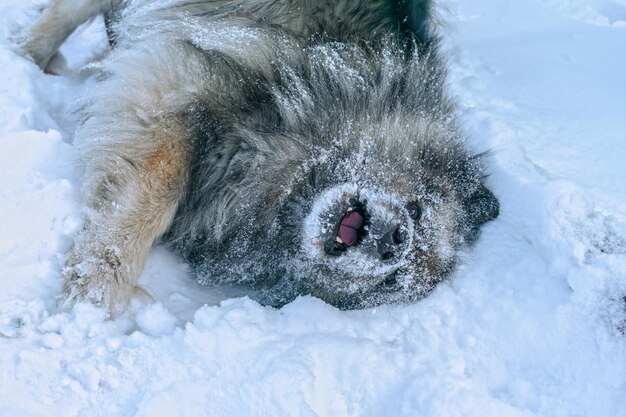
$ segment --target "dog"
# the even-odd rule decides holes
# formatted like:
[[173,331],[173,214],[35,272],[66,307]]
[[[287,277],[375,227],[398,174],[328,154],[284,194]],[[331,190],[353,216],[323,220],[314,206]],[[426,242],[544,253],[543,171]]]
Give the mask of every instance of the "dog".
[[79,24],[104,14],[112,50],[99,65],[95,85],[84,93],[74,147],[82,162],[85,220],[63,269],[67,301],[87,300],[114,310],[131,299],[152,244],[160,239],[186,259],[199,283],[243,285],[256,293],[261,303],[280,307],[300,295],[310,294],[344,310],[420,300],[455,269],[459,252],[476,240],[481,226],[499,215],[498,201],[486,185],[485,154],[469,150],[455,115],[456,105],[446,90],[446,66],[432,21],[433,2],[425,0],[52,0],[20,46],[21,53],[47,71],[60,56],[58,48]]

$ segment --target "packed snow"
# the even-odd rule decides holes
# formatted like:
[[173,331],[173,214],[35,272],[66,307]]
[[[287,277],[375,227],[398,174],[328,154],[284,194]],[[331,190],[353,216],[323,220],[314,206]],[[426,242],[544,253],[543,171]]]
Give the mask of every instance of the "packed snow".
[[[155,247],[140,281],[152,297],[137,298],[124,315],[109,321],[104,311],[84,303],[64,309],[57,300],[62,288],[61,267],[81,221],[77,174],[71,156],[71,129],[64,125],[68,101],[83,78],[49,76],[13,51],[24,26],[32,22],[44,0],[2,0],[0,12],[0,416],[481,416],[626,416],[626,0],[446,0],[439,3],[444,46],[450,58],[450,85],[458,98],[464,128],[476,146],[492,149],[489,184],[501,202],[501,217],[485,226],[477,245],[467,253],[452,279],[419,303],[343,312],[311,297],[302,297],[281,309],[264,307],[240,293],[197,286],[188,274],[186,266],[164,247]],[[77,69],[107,49],[101,20],[81,28],[63,48],[70,68]]]

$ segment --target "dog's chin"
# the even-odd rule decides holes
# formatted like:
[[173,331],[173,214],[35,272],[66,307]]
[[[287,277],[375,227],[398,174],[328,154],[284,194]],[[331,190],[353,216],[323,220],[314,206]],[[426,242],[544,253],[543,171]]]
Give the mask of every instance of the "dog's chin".
[[372,284],[383,281],[407,265],[409,255],[413,242],[414,223],[407,211],[405,201],[398,195],[373,187],[360,187],[355,184],[346,183],[327,189],[319,194],[303,224],[303,232],[302,251],[311,263],[316,264],[339,275],[372,280]]

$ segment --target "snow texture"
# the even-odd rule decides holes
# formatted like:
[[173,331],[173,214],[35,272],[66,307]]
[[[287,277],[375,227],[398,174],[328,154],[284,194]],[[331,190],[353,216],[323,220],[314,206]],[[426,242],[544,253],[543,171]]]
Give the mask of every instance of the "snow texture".
[[[140,280],[153,299],[136,299],[125,315],[108,321],[103,311],[85,303],[61,310],[56,301],[62,285],[60,270],[81,220],[77,191],[80,185],[70,157],[70,136],[63,115],[80,80],[46,75],[13,51],[22,29],[33,20],[44,0],[3,0],[0,4],[0,364],[0,416],[542,416],[626,417],[626,82],[626,2],[622,0],[447,0],[440,2],[445,48],[451,60],[451,83],[460,103],[464,128],[478,145],[492,148],[489,185],[501,202],[501,217],[485,226],[476,247],[468,253],[449,284],[440,285],[430,297],[410,305],[344,312],[305,296],[279,310],[263,306],[245,297],[195,285],[185,266],[164,247],[156,247]],[[99,20],[80,29],[63,48],[71,68],[78,68],[106,50],[103,24]]]

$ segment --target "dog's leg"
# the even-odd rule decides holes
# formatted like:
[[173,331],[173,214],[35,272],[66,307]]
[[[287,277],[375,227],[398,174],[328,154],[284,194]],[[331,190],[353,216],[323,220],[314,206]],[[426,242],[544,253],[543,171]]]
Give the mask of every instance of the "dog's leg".
[[79,25],[100,14],[106,13],[123,0],[53,0],[49,7],[45,9],[42,15],[29,32],[27,39],[21,46],[21,53],[29,57],[41,68],[45,70],[63,42],[70,36]]
[[87,109],[86,122],[76,133],[80,156],[85,165],[85,185],[84,198],[89,211],[84,229],[77,238],[64,269],[66,295],[70,301],[87,300],[113,309],[124,304],[132,294],[152,244],[169,226],[186,188],[189,167],[194,146],[192,130],[187,125],[180,111],[193,100],[197,93],[205,89],[207,63],[202,54],[194,48],[178,43],[168,45],[167,41],[157,42],[153,45],[143,45],[137,49],[121,51],[109,66],[113,75],[98,86]]
[[[151,141],[144,155],[126,155],[111,149],[106,161],[92,161],[98,164],[107,165],[108,172],[100,172],[100,185],[94,190],[88,190],[86,198],[90,211],[84,230],[78,237],[63,272],[66,279],[65,288],[67,296],[73,300],[88,300],[97,305],[106,305],[112,309],[124,303],[131,296],[153,242],[166,231],[175,213],[177,205],[186,187],[191,147],[183,127],[176,120],[160,120],[152,137],[136,138]],[[104,158],[102,153],[97,157]]]

